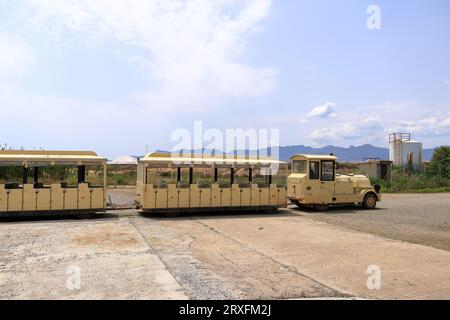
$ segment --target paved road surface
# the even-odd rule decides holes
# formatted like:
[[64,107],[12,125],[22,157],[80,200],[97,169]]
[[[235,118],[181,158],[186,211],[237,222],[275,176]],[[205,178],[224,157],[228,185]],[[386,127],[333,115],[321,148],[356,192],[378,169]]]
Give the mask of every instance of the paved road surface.
[[450,193],[443,193],[441,194],[407,194],[384,195],[383,200],[375,211],[366,211],[347,207],[334,209],[324,213],[300,210],[294,208],[294,211],[300,215],[313,219],[348,228],[377,235],[382,237],[431,246],[440,249],[450,251]]
[[[115,299],[119,298],[152,299],[216,298],[220,299],[265,298],[281,299],[331,297],[438,299],[450,299],[449,194],[439,195],[404,195],[386,196],[379,210],[370,212],[354,208],[343,208],[326,213],[306,212],[294,209],[284,210],[278,214],[216,215],[194,215],[171,218],[156,216],[146,217],[130,212],[118,215],[111,214],[92,220],[62,219],[42,220],[4,220],[0,222],[0,298],[28,299],[33,298],[67,299],[84,298]],[[381,269],[381,290],[367,289],[367,269],[371,265]],[[75,270],[80,270],[80,289],[71,290]]]

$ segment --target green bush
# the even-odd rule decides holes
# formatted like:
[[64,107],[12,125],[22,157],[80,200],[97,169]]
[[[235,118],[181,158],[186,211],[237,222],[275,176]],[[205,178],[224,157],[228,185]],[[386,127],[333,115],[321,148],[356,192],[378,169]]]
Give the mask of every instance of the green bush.
[[122,169],[124,168],[112,166],[108,168],[108,175],[107,184],[109,185],[122,186],[120,185],[128,186],[132,186],[136,185],[136,178],[137,174],[136,169],[128,169],[124,170]]
[[372,183],[380,185],[383,192],[450,192],[450,147],[446,146],[436,149],[431,162],[422,173],[412,170],[411,166],[405,167],[393,167],[391,170],[391,176],[390,180],[375,179],[371,179]]
[[426,169],[425,174],[430,177],[438,177],[439,179],[443,178],[446,179],[450,179],[450,146],[443,146],[436,149],[433,155],[432,161]]
[[122,176],[116,176],[115,179],[115,185],[123,185],[125,180],[126,179]]
[[395,167],[391,170],[391,180],[385,180],[377,178],[372,178],[371,181],[373,184],[377,184],[381,186],[383,192],[391,193],[398,192],[448,192],[450,189],[450,179],[433,175],[428,172],[428,170],[422,173],[416,172],[411,172],[407,169]]

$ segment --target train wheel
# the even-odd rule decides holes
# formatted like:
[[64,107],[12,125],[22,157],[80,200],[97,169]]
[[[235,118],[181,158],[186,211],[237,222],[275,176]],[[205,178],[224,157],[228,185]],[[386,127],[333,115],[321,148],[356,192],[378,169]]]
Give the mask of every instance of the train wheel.
[[375,195],[373,194],[369,194],[365,196],[363,203],[363,207],[366,209],[375,209],[377,204],[377,199]]

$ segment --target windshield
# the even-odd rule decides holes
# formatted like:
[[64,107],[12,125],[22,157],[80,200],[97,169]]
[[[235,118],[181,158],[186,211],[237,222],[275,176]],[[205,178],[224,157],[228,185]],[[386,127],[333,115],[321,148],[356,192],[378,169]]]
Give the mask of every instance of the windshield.
[[307,169],[307,161],[303,160],[301,161],[293,161],[293,173],[306,173]]

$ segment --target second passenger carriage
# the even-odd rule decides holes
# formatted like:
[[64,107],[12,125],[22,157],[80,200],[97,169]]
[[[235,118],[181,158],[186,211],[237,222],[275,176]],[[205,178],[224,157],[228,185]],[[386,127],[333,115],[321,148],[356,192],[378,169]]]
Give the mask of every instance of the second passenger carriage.
[[287,164],[280,161],[268,159],[236,157],[208,157],[191,155],[174,157],[170,154],[148,154],[138,162],[137,183],[137,191],[139,200],[145,212],[156,212],[173,211],[178,212],[208,210],[273,210],[287,205],[286,192]]

